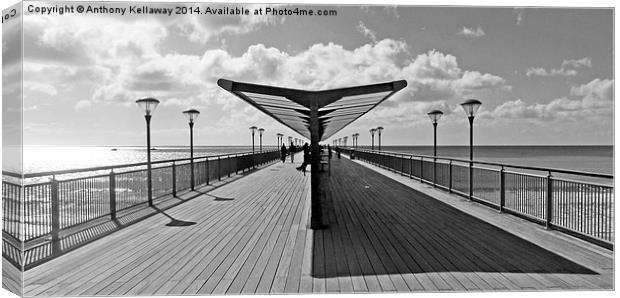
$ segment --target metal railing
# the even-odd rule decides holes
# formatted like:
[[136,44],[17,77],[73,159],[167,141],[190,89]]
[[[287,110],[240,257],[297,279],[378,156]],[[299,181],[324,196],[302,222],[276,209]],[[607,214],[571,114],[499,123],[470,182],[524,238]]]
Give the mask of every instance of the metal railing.
[[[65,248],[66,244],[61,247],[62,238],[70,232],[62,232],[96,221],[107,221],[116,220],[118,213],[141,206],[148,207],[147,186],[147,163],[136,163],[123,165],[25,174],[21,175],[3,171],[2,193],[3,205],[3,238],[3,256],[17,265],[26,265],[60,254]],[[198,187],[237,173],[247,171],[257,166],[279,159],[280,151],[272,150],[253,154],[249,152],[200,157],[194,158],[194,185]],[[170,195],[175,196],[180,192],[190,189],[191,169],[190,158],[152,162],[152,175],[153,199],[155,203]],[[19,253],[21,244],[25,247],[22,261]]]
[[547,228],[559,230],[613,250],[614,232],[614,204],[613,175],[505,164],[392,152],[351,149],[342,150],[357,159],[382,167],[468,198],[472,200],[543,225]]

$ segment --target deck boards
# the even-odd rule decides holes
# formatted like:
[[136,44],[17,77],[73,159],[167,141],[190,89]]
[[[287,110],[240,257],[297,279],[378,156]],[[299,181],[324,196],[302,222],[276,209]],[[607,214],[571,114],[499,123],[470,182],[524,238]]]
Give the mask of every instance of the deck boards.
[[[293,168],[298,164],[277,163],[213,190],[202,189],[202,195],[93,242],[25,272],[25,295],[59,296],[201,294],[296,293],[357,293],[370,292],[540,290],[577,289],[613,289],[613,263],[611,255],[592,245],[571,241],[545,230],[534,237],[558,249],[547,249],[470,215],[384,175],[344,158],[332,160],[331,176],[322,175],[324,218],[329,228],[313,231],[309,229],[309,175],[304,176]],[[172,219],[189,224],[184,226],[168,226]],[[576,247],[574,256],[569,253],[568,244]],[[508,215],[495,215],[506,220],[512,221]],[[541,237],[554,238],[547,241]]]

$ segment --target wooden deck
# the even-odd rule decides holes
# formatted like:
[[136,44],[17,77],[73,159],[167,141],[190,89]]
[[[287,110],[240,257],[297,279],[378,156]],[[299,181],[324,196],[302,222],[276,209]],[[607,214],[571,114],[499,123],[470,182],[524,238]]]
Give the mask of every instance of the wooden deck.
[[[309,178],[296,171],[292,163],[278,163],[203,194],[199,197],[160,213],[25,272],[25,296],[61,296],[198,294],[364,292],[543,290],[574,289],[613,289],[613,253],[552,232],[541,231],[552,240],[546,241],[566,251],[567,244],[580,247],[561,255],[472,216],[368,168],[343,158],[333,160],[331,176],[322,175],[325,219],[330,228],[318,231],[309,230]],[[525,228],[533,227],[524,221]],[[511,225],[516,230],[524,227]]]

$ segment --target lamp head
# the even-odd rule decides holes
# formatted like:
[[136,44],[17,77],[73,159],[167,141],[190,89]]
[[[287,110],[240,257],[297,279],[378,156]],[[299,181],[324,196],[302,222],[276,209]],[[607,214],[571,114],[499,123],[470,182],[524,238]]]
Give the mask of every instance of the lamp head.
[[198,117],[200,113],[198,110],[194,109],[190,109],[182,112],[186,117],[188,119],[189,123],[194,123],[194,122]]
[[462,103],[461,104],[468,117],[474,117],[477,111],[480,107],[482,103],[479,101],[475,99],[469,99]]
[[431,120],[433,124],[435,124],[439,121],[443,114],[443,112],[439,110],[433,110],[427,114]]
[[144,98],[142,99],[136,100],[136,102],[140,108],[144,110],[145,111],[145,115],[149,116],[153,114],[157,106],[160,102],[160,101],[154,98]]

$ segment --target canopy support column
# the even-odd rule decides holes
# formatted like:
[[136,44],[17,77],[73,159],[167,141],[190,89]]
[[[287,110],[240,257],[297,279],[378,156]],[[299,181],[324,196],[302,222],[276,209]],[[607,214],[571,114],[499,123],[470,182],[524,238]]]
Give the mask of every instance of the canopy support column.
[[319,131],[320,127],[319,116],[319,102],[318,98],[310,98],[310,132],[311,138],[310,142],[311,164],[311,229],[321,229],[326,228],[322,221],[322,208],[319,169],[320,165],[320,149],[319,144],[320,138]]

